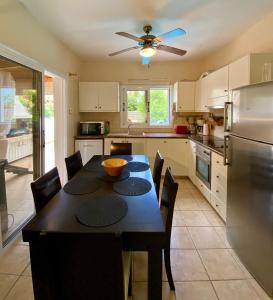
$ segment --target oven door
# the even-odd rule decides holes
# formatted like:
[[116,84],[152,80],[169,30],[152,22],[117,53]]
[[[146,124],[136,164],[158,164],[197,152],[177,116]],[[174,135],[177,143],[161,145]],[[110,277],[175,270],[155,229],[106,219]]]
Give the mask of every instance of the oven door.
[[197,155],[196,158],[196,174],[199,179],[210,189],[211,185],[210,183],[211,181],[211,173],[210,162]]

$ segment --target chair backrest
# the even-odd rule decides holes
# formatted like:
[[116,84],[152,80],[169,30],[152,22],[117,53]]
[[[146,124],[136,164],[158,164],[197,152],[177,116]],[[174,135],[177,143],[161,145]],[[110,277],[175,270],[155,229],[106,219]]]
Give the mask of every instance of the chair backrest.
[[37,213],[44,207],[61,188],[61,184],[57,168],[56,167],[51,170],[39,178],[35,181],[31,183],[31,187],[33,195],[36,212]]
[[[66,237],[57,237],[51,246],[49,255],[52,256],[52,264],[56,272],[51,279],[56,288],[58,294],[56,299],[61,299],[72,300],[77,299],[82,300],[89,299],[98,300],[105,299],[109,300],[124,299],[125,289],[123,266],[122,243],[120,237],[113,233],[94,233],[87,238],[85,235],[74,234],[70,234]],[[77,253],[80,255],[75,255]]]
[[83,166],[82,159],[80,151],[78,151],[76,152],[70,156],[66,158],[65,159],[65,164],[66,164],[68,180],[70,180],[82,167]]
[[164,160],[161,155],[159,151],[158,150],[156,154],[155,161],[153,171],[153,179],[155,186],[157,197],[159,200],[159,195],[160,185],[162,170],[164,162]]
[[110,150],[110,155],[131,155],[132,153],[132,144],[130,143],[111,143]]
[[168,240],[171,236],[171,232],[172,224],[174,207],[178,188],[178,183],[175,182],[173,176],[172,176],[170,168],[169,167],[166,169],[161,198],[160,209],[162,213],[164,219],[166,232]]

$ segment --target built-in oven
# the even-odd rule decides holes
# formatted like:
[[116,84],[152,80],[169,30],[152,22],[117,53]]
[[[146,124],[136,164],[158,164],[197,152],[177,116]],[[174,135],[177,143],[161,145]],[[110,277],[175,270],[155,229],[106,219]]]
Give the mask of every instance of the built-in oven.
[[211,151],[204,147],[200,145],[197,145],[196,150],[196,174],[199,179],[210,189],[211,185]]

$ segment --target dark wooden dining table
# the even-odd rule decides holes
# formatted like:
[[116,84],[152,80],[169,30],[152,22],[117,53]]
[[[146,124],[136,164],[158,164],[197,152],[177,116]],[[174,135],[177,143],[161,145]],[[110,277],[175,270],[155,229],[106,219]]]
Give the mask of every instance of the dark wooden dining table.
[[[50,282],[50,272],[54,272],[54,268],[49,270],[48,266],[50,257],[48,257],[46,249],[51,245],[52,241],[61,240],[63,236],[73,238],[78,235],[84,235],[88,239],[92,240],[92,234],[100,232],[108,232],[120,234],[122,238],[123,250],[130,251],[148,251],[148,300],[158,300],[162,299],[162,250],[164,246],[165,238],[165,230],[159,207],[156,193],[150,168],[142,172],[130,172],[130,177],[140,177],[150,182],[152,187],[149,192],[138,196],[125,196],[117,194],[113,188],[113,182],[101,180],[100,188],[91,194],[79,195],[74,195],[67,193],[62,189],[51,200],[31,221],[23,230],[23,241],[29,242],[35,300],[46,299],[45,295],[50,295],[54,286]],[[105,196],[109,197],[117,195],[126,201],[128,208],[127,214],[120,220],[116,223],[108,226],[100,227],[91,227],[82,225],[75,217],[75,212],[82,203],[90,197],[90,201],[97,196]],[[79,180],[84,176],[92,176],[86,169],[88,165],[88,170],[101,171],[101,162],[110,156],[96,155],[76,174],[73,180]],[[149,164],[149,159],[144,155],[122,156],[133,161],[143,162]],[[85,258],[80,255],[80,248],[77,254],[81,260]],[[59,244],[54,241],[54,247]],[[43,268],[47,269],[46,273]]]

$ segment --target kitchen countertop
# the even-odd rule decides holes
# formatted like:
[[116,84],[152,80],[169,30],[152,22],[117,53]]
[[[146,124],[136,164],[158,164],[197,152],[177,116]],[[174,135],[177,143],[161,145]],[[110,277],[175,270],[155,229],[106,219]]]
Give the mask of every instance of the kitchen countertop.
[[165,133],[155,133],[151,132],[147,133],[135,133],[131,132],[133,133],[129,135],[126,133],[111,133],[103,135],[93,135],[87,136],[83,135],[75,136],[75,139],[94,139],[117,138],[176,138],[189,139],[223,156],[224,152],[224,140],[220,138],[212,136],[192,135],[187,134]]

